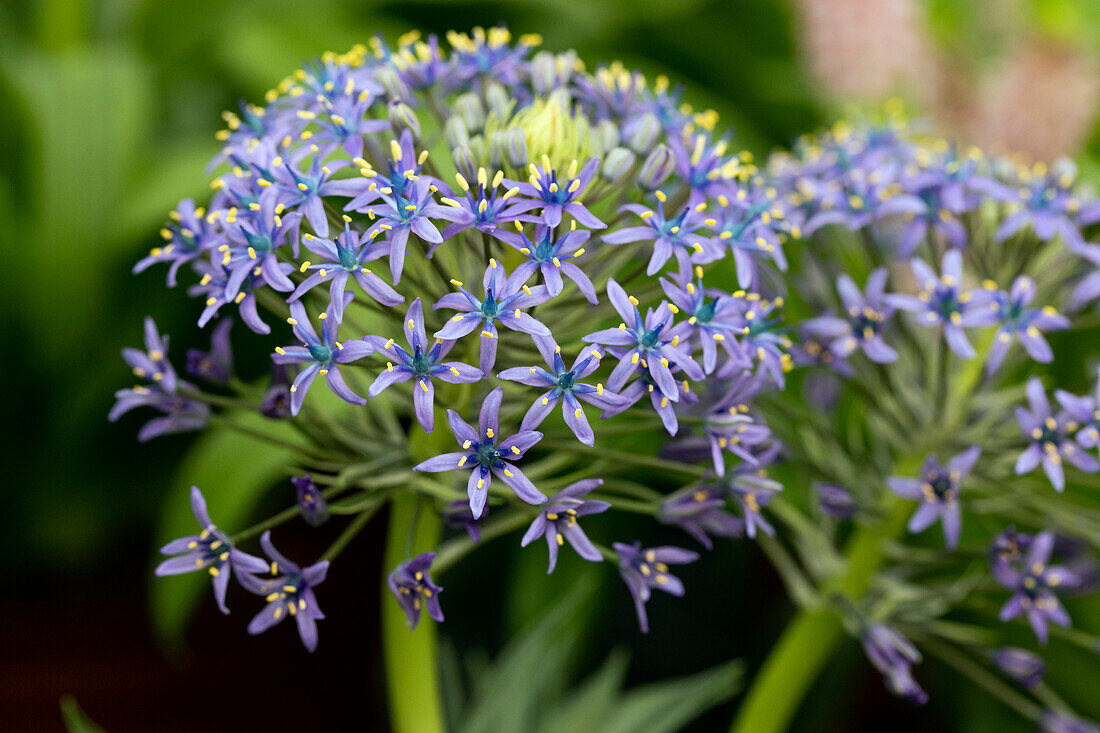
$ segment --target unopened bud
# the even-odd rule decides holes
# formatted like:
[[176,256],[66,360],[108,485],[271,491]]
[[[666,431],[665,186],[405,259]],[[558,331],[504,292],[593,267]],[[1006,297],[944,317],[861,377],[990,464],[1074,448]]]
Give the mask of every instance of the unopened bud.
[[645,160],[638,174],[638,185],[645,190],[650,191],[657,189],[667,180],[672,173],[675,166],[675,158],[671,150],[667,145],[658,144]]
[[385,90],[390,99],[411,99],[413,96],[411,91],[400,77],[396,70],[387,66],[382,66],[374,71],[373,77]]
[[452,152],[453,160],[458,171],[469,181],[476,180],[478,166],[473,156],[468,148],[463,145],[455,146]]
[[609,120],[602,120],[594,130],[593,141],[599,151],[609,151],[618,146],[621,140],[618,126]]
[[630,170],[636,162],[636,155],[631,151],[621,147],[616,147],[605,156],[600,169],[601,178],[613,184],[623,178]]
[[496,168],[510,167],[516,170],[521,170],[525,168],[528,161],[526,143],[522,130],[514,128],[493,132],[489,141],[489,158],[492,166]]
[[633,121],[626,136],[627,145],[634,151],[640,155],[646,155],[656,143],[661,132],[661,126],[657,117],[651,113],[647,113]]
[[398,134],[403,130],[407,129],[411,131],[414,137],[420,138],[421,134],[421,129],[418,117],[413,109],[406,103],[400,100],[395,99],[388,103],[388,114],[391,125]]
[[485,97],[486,105],[490,114],[500,120],[507,119],[510,115],[511,109],[514,103],[512,99],[502,85],[496,82],[490,82],[487,86],[485,92]]
[[454,149],[461,146],[468,146],[469,140],[469,132],[462,118],[456,115],[447,119],[443,128],[443,136],[449,148]]
[[457,96],[453,104],[453,114],[461,118],[469,132],[473,133],[480,132],[484,127],[486,116],[485,109],[477,95],[470,92]]

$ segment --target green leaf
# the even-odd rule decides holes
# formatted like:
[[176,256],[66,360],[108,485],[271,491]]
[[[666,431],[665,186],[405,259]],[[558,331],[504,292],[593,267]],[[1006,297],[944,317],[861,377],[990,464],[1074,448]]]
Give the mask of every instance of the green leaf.
[[61,711],[66,730],[70,733],[106,733],[105,730],[90,720],[84,713],[73,696],[64,694],[60,702]]
[[[187,453],[171,482],[157,534],[158,546],[174,538],[195,533],[196,527],[189,500],[190,487],[196,484],[203,492],[212,518],[218,526],[230,533],[244,528],[258,499],[268,487],[284,473],[294,456],[292,450],[270,444],[226,427],[214,427],[208,429]],[[200,598],[211,590],[208,576],[199,572],[186,575],[158,578],[152,586],[151,603],[154,631],[160,642],[170,649],[181,647],[186,624]],[[239,413],[232,417],[246,427],[264,431],[285,440],[292,440],[294,435],[288,424],[267,419],[258,414]]]

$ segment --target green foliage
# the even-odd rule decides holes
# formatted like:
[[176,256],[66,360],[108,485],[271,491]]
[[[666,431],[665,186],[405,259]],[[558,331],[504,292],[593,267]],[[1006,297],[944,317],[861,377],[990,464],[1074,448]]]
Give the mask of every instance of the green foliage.
[[731,698],[739,689],[743,666],[739,661],[729,662],[691,676],[625,688],[630,657],[622,650],[614,650],[596,671],[571,688],[572,673],[586,636],[587,611],[596,589],[586,574],[568,593],[548,607],[528,629],[517,634],[492,661],[475,659],[466,669],[472,681],[468,704],[460,705],[461,691],[453,688],[463,672],[453,649],[444,656],[444,680],[453,687],[450,691],[452,728],[462,733],[490,733],[503,730],[520,730],[541,733],[561,731],[596,731],[619,733],[661,733],[678,731],[707,710]]
[[107,733],[105,730],[89,719],[80,707],[75,698],[70,695],[66,695],[61,698],[60,704],[63,720],[67,733]]

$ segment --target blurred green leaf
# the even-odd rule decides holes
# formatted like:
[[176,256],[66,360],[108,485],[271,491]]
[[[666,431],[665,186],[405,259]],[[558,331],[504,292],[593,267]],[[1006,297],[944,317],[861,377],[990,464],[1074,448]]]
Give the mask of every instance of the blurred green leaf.
[[86,716],[73,696],[65,694],[61,699],[60,704],[63,720],[68,733],[107,733],[104,729],[93,722]]
[[[164,508],[156,535],[158,547],[174,538],[195,533],[195,520],[190,510],[189,493],[191,485],[199,486],[207,500],[209,511],[216,524],[231,534],[243,527],[259,497],[282,474],[294,455],[289,449],[267,443],[224,427],[208,429],[184,457],[171,482],[171,488],[166,494]],[[209,578],[204,572],[158,579],[152,584],[151,601],[153,626],[157,637],[166,647],[179,649],[188,620],[203,593],[209,593]],[[246,427],[263,431],[284,439],[290,439],[294,436],[288,423],[269,420],[258,414],[238,413],[231,417]]]

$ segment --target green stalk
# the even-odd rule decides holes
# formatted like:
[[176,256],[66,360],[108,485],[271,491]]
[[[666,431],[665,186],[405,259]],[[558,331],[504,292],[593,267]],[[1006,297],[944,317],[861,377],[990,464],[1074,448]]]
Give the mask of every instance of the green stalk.
[[[445,725],[438,677],[437,652],[437,629],[434,621],[424,613],[416,630],[412,631],[406,625],[405,614],[384,583],[382,591],[382,635],[391,725],[395,733],[444,733]],[[400,492],[391,503],[384,568],[392,569],[407,559],[406,552],[412,522],[421,498],[413,492]],[[417,554],[435,549],[441,533],[441,519],[435,511],[420,511],[416,527],[412,531],[412,553]]]

